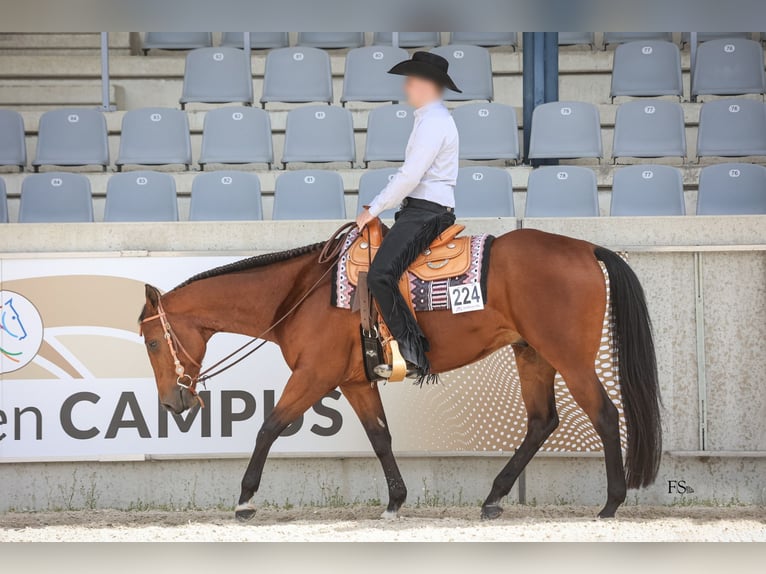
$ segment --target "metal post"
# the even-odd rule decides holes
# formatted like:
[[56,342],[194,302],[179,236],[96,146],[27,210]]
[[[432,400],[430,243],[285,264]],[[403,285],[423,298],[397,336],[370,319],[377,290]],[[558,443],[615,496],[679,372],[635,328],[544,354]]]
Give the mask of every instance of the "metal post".
[[251,50],[251,43],[250,32],[243,32],[243,50],[246,56],[246,61],[248,76],[250,79],[251,84],[252,82],[252,73]]
[[559,65],[558,32],[546,32],[544,35],[544,57],[545,61],[544,82],[544,102],[549,102],[558,101],[559,97]]
[[694,259],[695,318],[696,328],[697,381],[698,389],[699,447],[702,451],[706,450],[707,436],[707,393],[705,339],[704,316],[704,301],[702,256],[701,252],[694,252]]
[[114,107],[111,105],[110,98],[110,85],[109,62],[108,32],[101,32],[101,61],[102,103],[101,107],[103,111],[114,111]]
[[399,33],[397,32],[392,32],[392,46],[395,47],[399,47]]
[[524,151],[523,160],[525,164],[529,161],[528,154],[531,131],[532,114],[535,106],[534,95],[534,33],[528,32],[523,32],[523,39],[522,65],[523,75],[523,145]]
[[[694,79],[694,69],[696,60],[697,46],[697,32],[690,32],[690,89],[693,85]],[[690,101],[696,101],[696,96],[690,94]]]

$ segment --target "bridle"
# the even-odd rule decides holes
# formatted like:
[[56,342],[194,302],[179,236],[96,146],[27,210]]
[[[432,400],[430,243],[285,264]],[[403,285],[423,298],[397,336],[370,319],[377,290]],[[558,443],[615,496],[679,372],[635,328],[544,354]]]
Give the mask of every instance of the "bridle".
[[[191,356],[174,332],[162,303],[162,299],[159,295],[156,307],[157,313],[141,320],[139,325],[139,334],[143,336],[143,325],[154,320],[159,320],[163,331],[163,335],[173,360],[175,372],[177,376],[176,384],[180,387],[189,391],[197,400],[203,409],[205,405],[196,389],[198,384],[204,385],[206,381],[233,367],[257,351],[268,342],[264,337],[292,314],[313,292],[325,278],[333,268],[334,264],[347,250],[344,246],[344,242],[348,234],[355,226],[355,222],[349,222],[340,227],[324,245],[318,258],[318,264],[333,262],[309,288],[288,310],[257,336],[251,339],[206,369],[200,370],[195,377],[190,376],[178,355],[183,355],[196,369],[201,369],[201,364]],[[246,353],[228,363],[234,357],[259,340],[262,341]]]

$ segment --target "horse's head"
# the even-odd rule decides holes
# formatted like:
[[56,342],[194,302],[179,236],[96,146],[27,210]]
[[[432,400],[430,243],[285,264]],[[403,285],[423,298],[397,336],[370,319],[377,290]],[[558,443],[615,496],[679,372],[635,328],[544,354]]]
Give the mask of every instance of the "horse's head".
[[160,401],[165,408],[178,414],[196,405],[199,401],[194,390],[196,380],[205,351],[207,339],[188,317],[182,314],[174,314],[164,307],[160,292],[157,288],[147,284],[145,288],[146,302],[139,318],[146,348],[155,377]]
[[27,333],[22,322],[21,318],[13,305],[13,298],[11,297],[0,306],[0,325],[5,332],[10,336],[18,340],[23,340],[27,337]]

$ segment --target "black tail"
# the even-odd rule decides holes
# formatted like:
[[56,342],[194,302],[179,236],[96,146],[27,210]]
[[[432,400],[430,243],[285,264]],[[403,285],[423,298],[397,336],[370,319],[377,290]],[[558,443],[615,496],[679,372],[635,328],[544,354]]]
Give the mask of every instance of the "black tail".
[[626,480],[628,488],[638,488],[652,484],[656,477],[661,458],[662,438],[660,415],[660,399],[655,351],[651,323],[642,286],[632,269],[619,255],[603,247],[596,247],[594,253],[597,259],[604,263],[609,277],[611,296],[611,309],[613,337],[618,363],[622,401],[627,430]]

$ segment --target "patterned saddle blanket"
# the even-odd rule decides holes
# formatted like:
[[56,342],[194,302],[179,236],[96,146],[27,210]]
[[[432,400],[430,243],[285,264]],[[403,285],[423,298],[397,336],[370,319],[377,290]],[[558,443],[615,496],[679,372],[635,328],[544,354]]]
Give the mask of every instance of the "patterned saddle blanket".
[[[460,237],[455,237],[464,227],[456,225],[444,232],[410,267],[407,272],[410,298],[415,312],[452,309],[448,288],[458,285],[480,285],[483,300],[487,301],[487,274],[491,244],[494,237],[488,234]],[[331,304],[340,309],[355,309],[356,283],[359,271],[365,271],[377,250],[377,245],[369,246],[355,229],[347,237],[344,243],[344,254],[337,263],[333,275]]]

